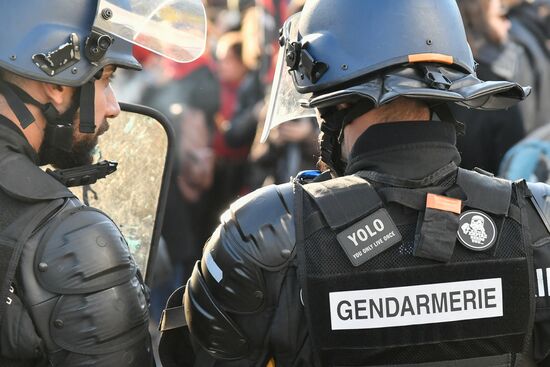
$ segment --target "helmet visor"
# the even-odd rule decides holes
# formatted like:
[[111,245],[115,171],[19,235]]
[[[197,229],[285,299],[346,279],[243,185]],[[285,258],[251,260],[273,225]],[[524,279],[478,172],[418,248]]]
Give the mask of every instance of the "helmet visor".
[[[284,42],[286,43],[280,48],[268,107],[266,120],[262,134],[261,141],[265,142],[269,135],[270,130],[285,122],[302,118],[311,117],[315,117],[317,112],[312,108],[306,108],[302,106],[311,98],[311,94],[301,94],[296,91],[293,79],[286,62],[287,46],[288,42]],[[299,13],[288,20],[283,27],[283,35],[285,40],[296,40],[298,24]]]
[[163,56],[178,62],[189,62],[198,58],[204,52],[206,37],[206,13],[201,0],[99,0],[98,11],[94,24],[94,28],[125,40]]

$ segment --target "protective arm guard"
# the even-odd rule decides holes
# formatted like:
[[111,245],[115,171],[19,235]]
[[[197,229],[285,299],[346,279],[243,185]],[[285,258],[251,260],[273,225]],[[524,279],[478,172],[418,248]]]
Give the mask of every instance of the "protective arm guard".
[[292,184],[278,186],[270,186],[257,191],[235,202],[222,217],[222,222],[204,248],[202,260],[198,262],[188,282],[184,298],[186,320],[193,339],[214,358],[229,360],[250,358],[261,359],[265,357],[252,355],[263,347],[274,307],[277,303],[279,290],[284,271],[292,257],[295,244],[295,229],[292,216],[293,200]]
[[153,365],[148,330],[148,314],[146,292],[135,263],[122,234],[113,222],[104,213],[88,207],[68,205],[31,239],[25,248],[21,260],[19,283],[21,298],[25,300],[37,331],[44,343],[45,350],[52,366],[125,366],[144,367]]

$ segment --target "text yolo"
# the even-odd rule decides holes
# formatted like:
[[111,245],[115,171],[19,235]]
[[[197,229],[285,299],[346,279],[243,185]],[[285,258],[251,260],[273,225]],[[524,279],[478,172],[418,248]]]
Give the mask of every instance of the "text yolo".
[[353,242],[355,246],[359,246],[359,244],[368,241],[369,238],[371,238],[384,231],[384,225],[383,221],[379,219],[375,219],[371,225],[367,224],[362,228],[359,229],[353,233],[347,236],[348,239]]

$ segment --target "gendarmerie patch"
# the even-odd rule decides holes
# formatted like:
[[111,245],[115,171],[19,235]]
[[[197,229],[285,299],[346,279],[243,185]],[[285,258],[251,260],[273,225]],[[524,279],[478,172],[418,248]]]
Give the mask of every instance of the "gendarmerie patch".
[[402,237],[386,209],[379,209],[379,210],[338,234],[337,239],[354,266],[359,266],[401,241]]
[[388,288],[333,292],[329,294],[331,325],[332,330],[372,329],[414,325],[420,325],[490,318],[503,317],[503,290],[501,278],[491,278],[465,281]]
[[490,248],[496,243],[497,233],[495,222],[486,214],[480,211],[474,210],[463,212],[459,219],[459,228],[457,234],[459,241],[467,248],[474,251],[484,251]]

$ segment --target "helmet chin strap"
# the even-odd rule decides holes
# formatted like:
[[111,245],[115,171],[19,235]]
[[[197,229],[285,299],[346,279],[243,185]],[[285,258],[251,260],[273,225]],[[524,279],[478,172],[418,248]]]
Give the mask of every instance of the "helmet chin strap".
[[73,119],[80,107],[80,132],[85,133],[94,133],[96,128],[95,123],[95,79],[76,89],[76,93],[67,111],[60,113],[51,103],[43,104],[33,98],[25,91],[19,87],[11,83],[4,81],[0,81],[0,91],[4,96],[8,104],[20,122],[24,130],[36,120],[25,104],[30,104],[39,108],[43,114],[47,122],[45,130],[45,143],[65,151],[70,152],[73,144]]
[[449,122],[455,125],[457,136],[465,135],[465,125],[461,122],[456,120],[448,104],[444,103],[434,104],[429,106],[432,115],[430,120],[438,121],[436,120]]
[[[83,85],[80,89],[80,124],[79,129],[81,133],[87,133],[91,134],[95,133],[96,128],[95,121],[95,81],[97,78],[97,73],[95,78]],[[99,72],[101,78],[102,71]]]
[[344,174],[347,164],[346,160],[342,156],[342,144],[344,136],[344,128],[349,124],[359,117],[373,109],[373,104],[366,101],[360,101],[349,107],[339,110],[334,107],[323,108],[319,109],[320,115],[322,120],[321,127],[322,134],[320,143],[321,151],[321,158],[325,164],[339,176]]
[[320,140],[321,160],[335,173],[339,176],[343,174],[345,170],[346,164],[342,157],[341,150],[341,145],[339,138],[343,130],[341,122],[339,123],[333,114],[326,115],[320,114],[323,120],[321,124],[321,133]]

